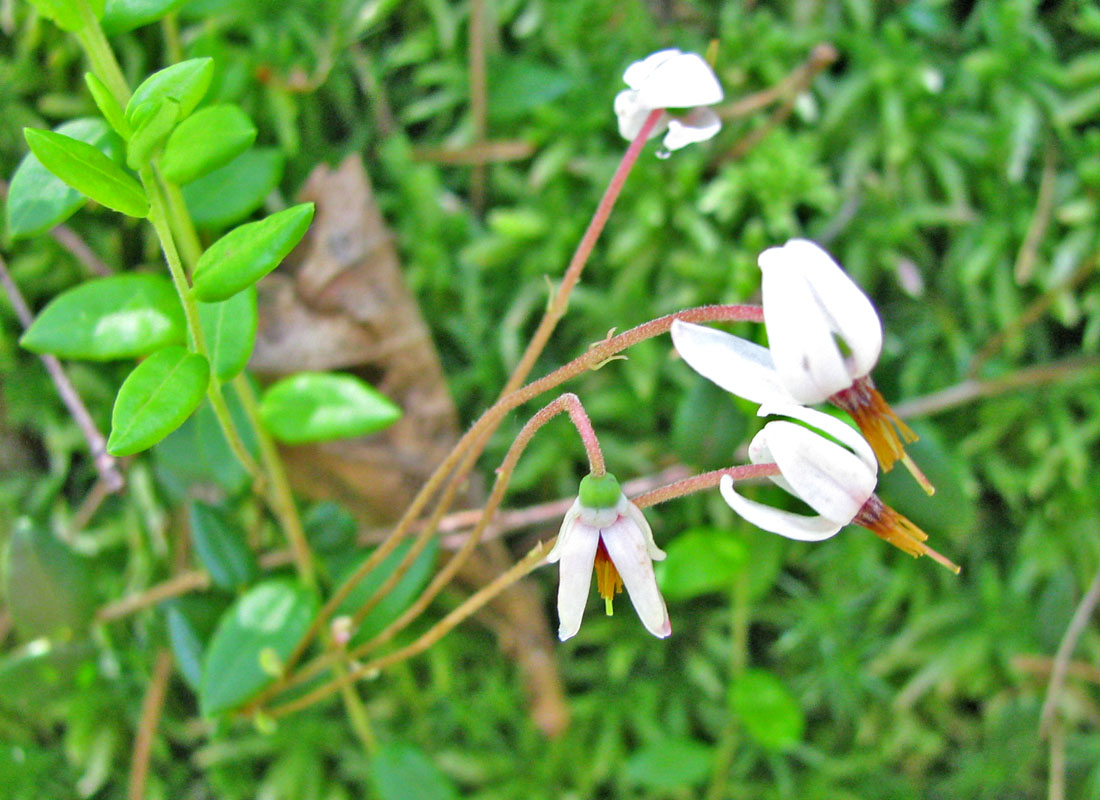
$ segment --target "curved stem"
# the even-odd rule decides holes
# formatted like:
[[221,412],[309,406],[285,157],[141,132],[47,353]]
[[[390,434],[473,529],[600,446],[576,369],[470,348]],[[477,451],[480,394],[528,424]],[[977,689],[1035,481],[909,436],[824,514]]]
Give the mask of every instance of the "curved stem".
[[635,505],[641,508],[653,506],[664,502],[718,486],[722,477],[728,475],[734,480],[742,480],[779,475],[780,471],[777,465],[773,463],[743,465],[724,468],[690,477],[644,493],[632,499]]

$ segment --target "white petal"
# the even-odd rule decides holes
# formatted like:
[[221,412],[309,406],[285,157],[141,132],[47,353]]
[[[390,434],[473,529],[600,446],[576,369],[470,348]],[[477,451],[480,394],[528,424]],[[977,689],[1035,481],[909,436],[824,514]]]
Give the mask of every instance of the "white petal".
[[811,517],[796,514],[778,509],[745,498],[735,492],[733,480],[727,475],[722,478],[720,484],[720,493],[733,510],[753,525],[788,538],[803,541],[820,541],[832,537],[843,527],[820,516]]
[[882,346],[882,325],[874,306],[866,295],[827,252],[814,242],[803,239],[792,239],[781,248],[773,248],[768,260],[785,259],[801,272],[829,320],[832,330],[845,342],[851,354],[847,365],[850,376],[854,378],[868,374],[878,361]]
[[671,151],[677,150],[693,143],[705,141],[715,136],[721,128],[721,122],[718,116],[708,108],[697,108],[685,115],[670,117],[668,124],[668,132],[663,141],[664,146]]
[[656,582],[645,534],[630,517],[622,517],[615,524],[600,533],[604,544],[640,619],[649,632],[660,638],[665,638],[672,632],[666,606]]
[[546,557],[546,562],[551,564],[556,562],[560,559],[562,550],[564,548],[566,541],[570,536],[577,520],[581,512],[581,506],[579,497],[572,505],[566,514],[560,527],[556,541],[553,547]]
[[[614,101],[614,110],[617,117],[620,135],[631,142],[640,132],[648,116],[653,109],[640,104],[637,91],[631,90],[624,90],[617,94]],[[668,128],[669,118],[668,114],[663,114],[648,136],[650,140],[662,133]]]
[[641,61],[632,63],[625,71],[623,77],[624,82],[633,89],[640,89],[658,67],[662,64],[676,56],[681,55],[681,51],[673,48],[655,52]]
[[[766,425],[764,429],[760,430],[751,441],[748,448],[749,460],[754,464],[775,463],[775,459],[767,445]],[[797,497],[797,493],[791,484],[781,475],[768,475],[768,479],[785,491]]]
[[814,409],[796,405],[782,406],[765,404],[758,409],[757,416],[785,416],[797,419],[826,433],[849,447],[864,463],[870,472],[877,473],[878,463],[872,448],[860,432],[833,416]]
[[[715,104],[723,99],[722,89],[712,69],[702,57],[693,53],[677,53],[654,63],[647,75],[634,82],[626,79],[641,77],[641,70],[632,73],[633,65],[623,76],[630,87],[639,90],[641,102],[651,108],[688,108]],[[646,66],[659,53],[640,63]]]
[[575,525],[560,555],[558,599],[559,639],[564,641],[576,634],[580,627],[588,597],[593,573],[593,564],[600,536],[599,530],[583,525]]
[[852,378],[842,355],[833,338],[832,321],[828,318],[798,266],[782,248],[771,248],[760,255],[758,261],[762,270],[762,290],[764,315],[770,350],[777,371],[786,389],[801,405],[821,402],[852,384]]
[[862,459],[839,445],[800,425],[783,421],[774,421],[765,426],[768,446],[783,476],[790,484],[796,495],[820,514],[840,525],[849,523],[874,491],[878,477]]
[[620,513],[631,519],[642,532],[645,538],[648,555],[652,560],[659,561],[666,559],[666,553],[656,545],[651,528],[641,509],[624,497],[620,504]]
[[786,389],[774,367],[771,355],[767,349],[754,343],[708,327],[674,320],[670,331],[675,347],[685,362],[701,375],[727,391],[756,403],[793,404],[795,400]]

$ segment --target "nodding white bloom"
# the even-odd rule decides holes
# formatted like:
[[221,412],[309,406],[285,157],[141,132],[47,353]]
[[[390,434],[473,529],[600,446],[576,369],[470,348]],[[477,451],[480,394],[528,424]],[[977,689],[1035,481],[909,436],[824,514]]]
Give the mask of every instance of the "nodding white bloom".
[[767,423],[749,444],[749,457],[754,464],[775,463],[781,473],[769,479],[816,511],[816,516],[796,514],[750,500],[737,492],[730,476],[723,476],[719,485],[723,499],[743,518],[762,529],[801,541],[820,541],[832,537],[844,526],[854,523],[870,529],[880,537],[913,556],[927,555],[957,573],[960,568],[923,543],[928,536],[909,520],[881,502],[874,493],[877,480],[877,465],[873,450],[859,433],[839,420],[821,412],[795,405],[771,407],[764,404],[758,412],[760,416],[781,415],[803,422],[833,438],[829,440],[816,431],[790,421],[780,420]]
[[657,586],[652,561],[665,559],[665,554],[655,544],[650,527],[640,509],[626,498],[613,475],[588,476],[581,481],[578,498],[565,516],[556,543],[546,558],[549,563],[560,562],[558,600],[559,638],[563,641],[575,635],[579,629],[588,597],[593,570],[596,574],[598,590],[605,602],[606,613],[611,616],[613,596],[625,587],[640,619],[650,633],[661,638],[670,636],[671,627],[666,605]]
[[828,401],[849,412],[869,441],[882,468],[887,471],[901,458],[927,490],[931,486],[907,457],[901,440],[913,442],[917,436],[896,416],[874,386],[869,374],[878,360],[882,346],[882,325],[870,300],[822,248],[810,240],[792,239],[782,246],[766,249],[757,259],[762,272],[763,315],[769,342],[768,348],[711,328],[675,321],[670,332],[678,352],[693,369],[726,390],[760,404],[805,405]]
[[658,51],[627,68],[622,79],[629,87],[615,97],[614,106],[621,135],[631,141],[637,136],[650,113],[655,110],[666,110],[650,134],[650,139],[668,131],[662,144],[669,150],[676,150],[695,142],[705,141],[715,136],[722,125],[718,116],[707,107],[723,100],[723,91],[712,69],[702,57],[693,53],[684,53],[676,49]]

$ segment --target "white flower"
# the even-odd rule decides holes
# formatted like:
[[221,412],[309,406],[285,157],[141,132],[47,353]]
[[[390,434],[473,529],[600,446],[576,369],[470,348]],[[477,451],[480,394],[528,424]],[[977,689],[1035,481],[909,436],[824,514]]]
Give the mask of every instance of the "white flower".
[[713,137],[722,126],[718,116],[707,107],[723,100],[723,92],[713,71],[704,59],[696,54],[670,49],[657,52],[627,68],[622,79],[630,88],[619,93],[614,102],[620,133],[625,139],[634,140],[650,113],[655,110],[666,110],[650,134],[651,139],[668,130],[663,143],[668,150],[676,150],[694,142],[704,141]]
[[882,348],[882,328],[877,313],[867,297],[824,250],[809,240],[795,239],[780,247],[768,248],[757,259],[762,271],[763,312],[769,341],[769,348],[711,329],[678,321],[673,323],[672,334],[677,350],[691,367],[727,390],[758,403],[805,404],[819,403],[852,386],[856,380],[867,375],[876,363]]
[[860,434],[842,422],[821,412],[795,405],[781,407],[761,406],[760,416],[776,414],[793,418],[813,426],[847,446],[842,446],[801,425],[786,421],[770,421],[753,439],[749,447],[749,457],[753,464],[776,463],[781,474],[770,479],[815,510],[819,516],[806,516],[774,508],[748,499],[737,493],[732,479],[725,475],[720,482],[721,495],[737,513],[756,526],[792,539],[818,541],[831,537],[855,518],[873,493],[877,482],[877,465],[873,451]]
[[867,528],[886,541],[914,557],[927,555],[956,573],[959,567],[925,544],[927,534],[905,517],[882,503],[874,493],[877,480],[877,466],[874,452],[860,434],[839,420],[821,412],[795,405],[780,407],[761,406],[760,416],[779,415],[801,420],[833,438],[829,439],[810,429],[788,421],[769,421],[749,445],[749,458],[755,464],[775,463],[781,473],[769,479],[811,507],[818,515],[812,516],[793,513],[750,500],[736,492],[732,478],[723,475],[719,487],[724,500],[743,518],[762,529],[801,541],[820,541],[832,537],[844,526],[853,523]]
[[575,635],[579,629],[588,597],[593,569],[596,573],[599,592],[604,599],[607,613],[611,615],[613,594],[621,591],[624,585],[641,621],[653,635],[662,638],[670,635],[671,627],[667,609],[656,583],[652,561],[665,559],[665,554],[655,544],[650,527],[641,511],[623,495],[615,478],[610,475],[596,477],[589,475],[582,481],[580,495],[565,516],[555,545],[546,558],[549,563],[560,562],[558,600],[559,638],[563,641]]

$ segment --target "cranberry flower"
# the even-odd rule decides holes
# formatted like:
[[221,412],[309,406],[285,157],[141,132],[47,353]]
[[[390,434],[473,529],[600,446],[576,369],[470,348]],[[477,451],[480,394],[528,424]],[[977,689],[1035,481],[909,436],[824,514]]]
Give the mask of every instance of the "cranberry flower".
[[580,627],[594,569],[599,593],[603,598],[607,615],[612,615],[613,596],[625,587],[640,619],[650,633],[661,638],[670,636],[671,627],[667,609],[656,583],[652,561],[665,559],[665,554],[655,544],[650,527],[641,511],[626,498],[614,476],[606,474],[601,476],[587,475],[581,482],[578,498],[565,516],[556,543],[546,558],[549,563],[560,562],[558,600],[559,638],[563,641],[575,635]]
[[797,405],[773,406],[763,405],[759,411],[760,416],[780,415],[805,423],[817,431],[789,421],[780,420],[768,422],[749,445],[749,457],[754,464],[775,463],[781,473],[769,479],[816,511],[816,516],[796,514],[750,500],[737,492],[730,476],[723,476],[719,486],[723,499],[743,518],[762,529],[801,541],[819,541],[832,537],[844,526],[854,523],[870,529],[880,537],[912,556],[927,555],[957,573],[960,568],[924,544],[928,536],[909,520],[881,502],[874,493],[877,480],[877,465],[872,449],[859,433],[833,416]]
[[883,469],[888,471],[901,459],[928,491],[932,487],[905,454],[903,442],[916,441],[916,435],[895,414],[876,389],[869,374],[882,352],[882,325],[870,300],[821,247],[805,239],[792,239],[782,246],[766,249],[757,259],[762,272],[763,313],[769,348],[713,329],[675,320],[670,332],[678,352],[693,369],[728,391],[760,404],[805,405],[828,401],[850,413],[866,437]]
[[707,107],[723,100],[723,92],[712,69],[702,57],[693,53],[683,53],[675,48],[657,52],[627,68],[622,79],[630,88],[619,93],[614,102],[620,134],[630,141],[637,136],[650,113],[655,110],[665,110],[650,135],[650,139],[668,130],[663,143],[667,150],[676,150],[695,142],[705,141],[715,136],[721,126],[718,116]]

